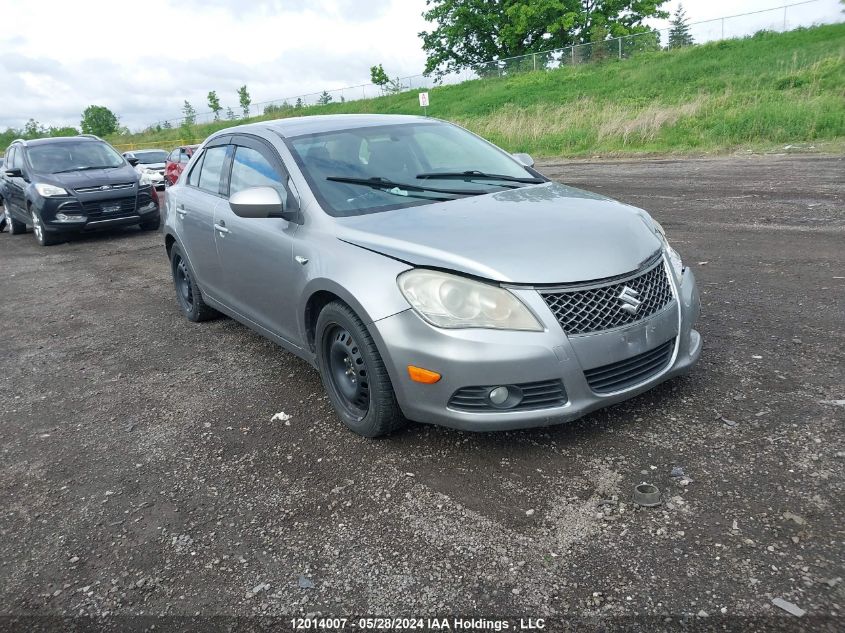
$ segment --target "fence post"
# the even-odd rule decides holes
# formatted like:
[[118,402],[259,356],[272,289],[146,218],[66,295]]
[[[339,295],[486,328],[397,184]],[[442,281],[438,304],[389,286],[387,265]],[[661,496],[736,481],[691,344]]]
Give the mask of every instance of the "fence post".
[[788,6],[784,6],[783,27],[783,31],[786,32],[787,28],[787,12]]
[[621,61],[622,58],[622,37],[618,38],[618,57]]
[[533,69],[535,72],[537,68],[536,63],[536,53],[535,53],[532,55],[533,59]]
[[571,47],[571,57],[572,65],[575,65],[575,59],[574,46]]
[[721,20],[721,38],[723,41],[725,36],[724,29],[725,19],[724,16]]

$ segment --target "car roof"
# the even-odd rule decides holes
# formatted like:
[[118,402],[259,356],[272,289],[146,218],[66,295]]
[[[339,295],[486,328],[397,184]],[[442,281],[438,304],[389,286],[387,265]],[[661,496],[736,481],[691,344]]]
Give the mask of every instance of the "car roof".
[[284,137],[292,137],[309,134],[329,132],[354,128],[369,127],[385,125],[397,125],[424,122],[440,122],[439,120],[415,115],[384,115],[362,114],[341,114],[337,115],[317,115],[286,118],[269,121],[238,126],[222,130],[214,135],[237,132],[247,132],[273,131]]
[[145,149],[133,150],[128,151],[125,153],[130,153],[135,155],[153,152],[163,152],[167,153],[167,151],[162,149],[152,148]]
[[104,143],[101,139],[88,136],[72,136],[68,137],[52,137],[29,140],[24,141],[27,147],[32,147],[40,145],[53,144],[58,144],[72,142],[81,142]]

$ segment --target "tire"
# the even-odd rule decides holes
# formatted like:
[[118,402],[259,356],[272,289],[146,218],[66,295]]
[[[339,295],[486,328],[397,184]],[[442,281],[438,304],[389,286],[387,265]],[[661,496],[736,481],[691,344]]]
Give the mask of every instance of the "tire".
[[140,229],[143,231],[157,231],[160,227],[161,220],[160,215],[156,215],[155,219],[142,222],[139,223]]
[[30,209],[33,227],[33,232],[37,242],[40,246],[45,247],[57,244],[61,241],[58,237],[46,232],[43,228],[40,217],[34,209]]
[[11,235],[20,235],[26,232],[26,224],[15,219],[7,209],[6,212],[6,216],[9,226],[9,231]]
[[177,301],[182,312],[187,319],[193,322],[201,322],[215,318],[220,315],[216,310],[205,304],[201,291],[194,280],[195,276],[187,260],[178,245],[174,244],[171,251],[171,268],[177,297]]
[[400,410],[386,368],[370,334],[361,320],[350,307],[339,301],[334,301],[325,306],[318,317],[316,329],[317,363],[324,387],[335,410],[345,425],[354,432],[362,436],[372,438],[386,435],[405,426],[407,422]]

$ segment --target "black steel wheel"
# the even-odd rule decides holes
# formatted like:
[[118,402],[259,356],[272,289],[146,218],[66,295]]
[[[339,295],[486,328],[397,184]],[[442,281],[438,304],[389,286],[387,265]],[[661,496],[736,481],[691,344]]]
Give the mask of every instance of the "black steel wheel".
[[316,328],[316,342],[317,362],[323,383],[333,407],[346,426],[356,433],[366,437],[376,437],[386,435],[404,426],[406,421],[398,405],[387,370],[376,346],[365,325],[350,307],[338,300],[325,305],[318,318]]
[[195,282],[195,275],[183,253],[178,245],[174,245],[171,252],[172,273],[178,302],[183,313],[190,321],[199,322],[216,317],[219,313],[205,303],[200,289]]

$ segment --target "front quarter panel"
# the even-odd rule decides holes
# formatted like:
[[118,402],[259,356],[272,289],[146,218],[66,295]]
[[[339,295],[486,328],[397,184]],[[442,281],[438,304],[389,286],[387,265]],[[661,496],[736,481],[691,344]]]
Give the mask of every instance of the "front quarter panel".
[[303,286],[299,294],[300,304],[297,310],[301,340],[307,341],[306,309],[309,299],[317,292],[326,291],[336,295],[348,304],[367,325],[411,308],[398,289],[396,281],[397,276],[411,267],[407,264],[343,242],[331,234],[306,230],[299,232],[294,249],[294,255],[309,260],[303,267],[306,273],[302,278]]

